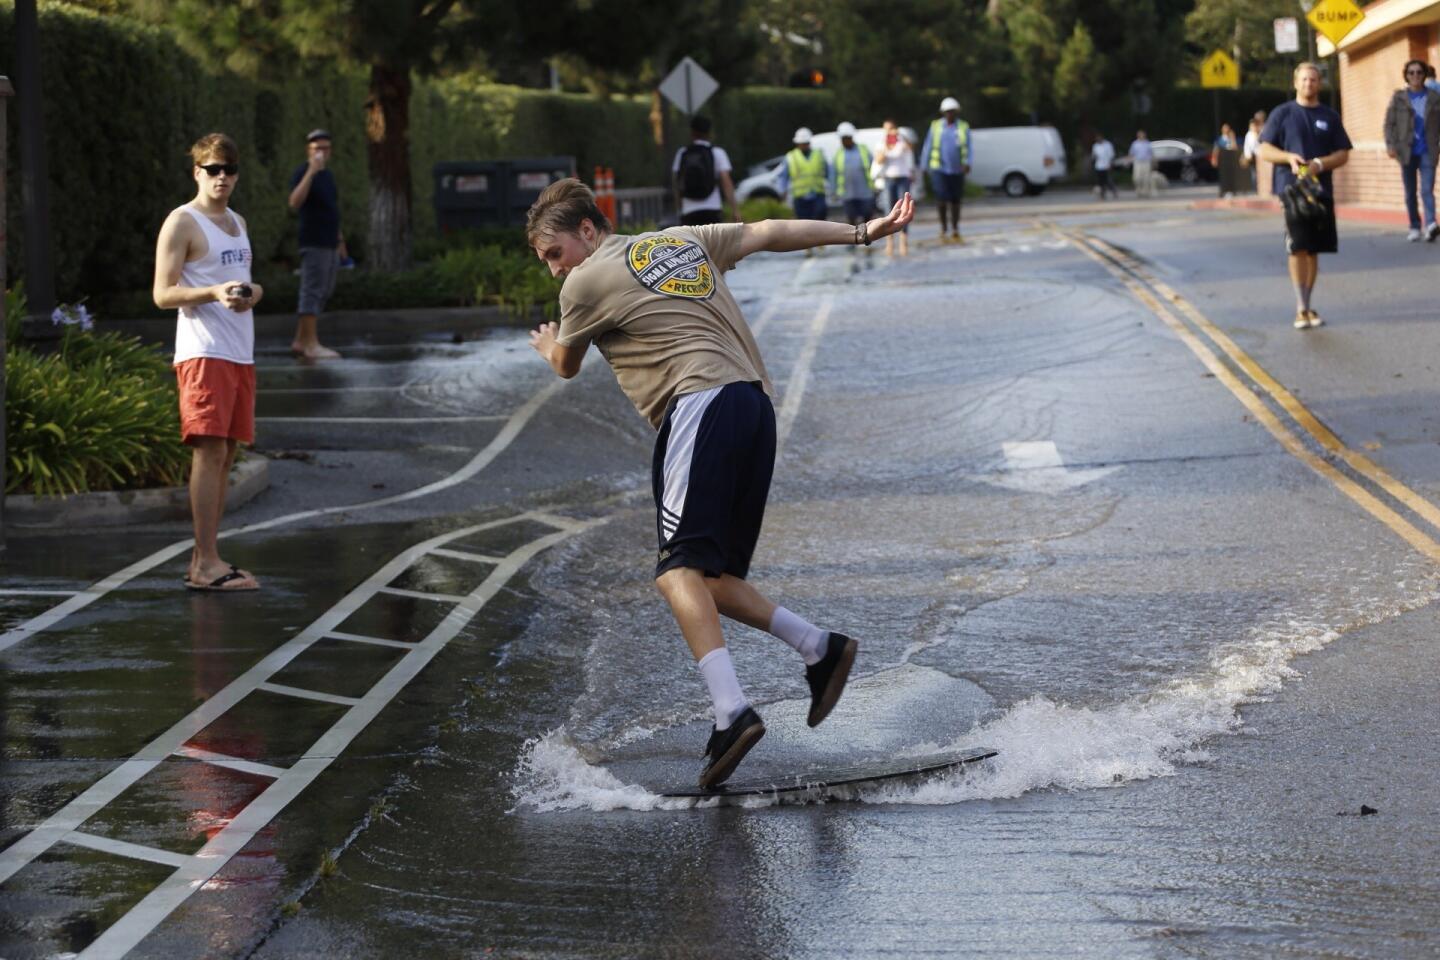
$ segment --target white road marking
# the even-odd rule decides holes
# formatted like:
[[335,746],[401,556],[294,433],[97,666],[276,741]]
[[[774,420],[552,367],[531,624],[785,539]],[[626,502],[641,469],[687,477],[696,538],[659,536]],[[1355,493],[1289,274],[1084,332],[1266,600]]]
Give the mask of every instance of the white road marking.
[[262,691],[295,698],[311,700],[346,706],[353,706],[360,702],[357,698],[349,697],[283,684],[271,682],[264,682],[257,685],[256,689]]
[[1003,472],[979,476],[974,478],[989,484],[1025,492],[1052,494],[1061,493],[1092,482],[1117,471],[1120,467],[1107,467],[1073,470],[1066,467],[1056,445],[1050,441],[1015,441],[1003,443],[1002,447],[1008,469]]
[[413,643],[359,635],[335,630],[326,633],[326,638],[397,648],[413,648]]
[[379,593],[425,600],[449,602],[453,604],[460,602],[463,598],[459,596],[447,594],[406,589],[402,588],[385,587],[378,591]]
[[174,756],[181,756],[244,773],[265,777],[271,779],[276,779],[285,772],[285,768],[253,761],[245,760],[187,745],[183,745],[174,752]]
[[[465,465],[445,478],[407,492],[357,504],[321,508],[292,513],[266,521],[221,531],[219,535],[221,539],[274,528],[299,521],[341,512],[354,513],[423,497],[467,481],[486,467],[508,447],[538,411],[563,385],[565,381],[557,380],[543,387],[516,411],[492,440]],[[66,601],[0,635],[0,652],[55,624],[128,582],[192,548],[194,539],[186,539],[169,545],[76,593]]]
[[811,322],[807,338],[790,376],[777,419],[777,430],[776,445],[777,457],[789,436],[807,388],[812,364],[818,348],[818,344],[831,313],[834,297],[826,295],[822,300]]
[[465,551],[443,548],[438,548],[430,552],[435,555],[472,562],[492,564],[498,562],[501,558]]
[[63,596],[68,597],[76,595],[80,591],[72,590],[23,589],[0,589],[0,596]]
[[74,799],[0,853],[0,884],[69,835],[218,718],[259,688],[276,687],[269,679],[321,638],[331,636],[340,623],[423,555],[450,541],[508,524],[534,520],[559,529],[516,548],[426,636],[316,741],[294,765],[286,769],[193,856],[183,858],[176,871],[109,928],[80,955],[87,958],[122,958],[188,897],[199,889],[320,774],[382,710],[476,615],[532,557],[551,546],[602,521],[580,521],[533,512],[454,530],[414,545],[392,559],[309,626],[276,649]]
[[184,866],[191,858],[190,856],[134,843],[76,831],[72,831],[63,838],[63,842],[118,856],[134,859],[138,859],[176,868]]

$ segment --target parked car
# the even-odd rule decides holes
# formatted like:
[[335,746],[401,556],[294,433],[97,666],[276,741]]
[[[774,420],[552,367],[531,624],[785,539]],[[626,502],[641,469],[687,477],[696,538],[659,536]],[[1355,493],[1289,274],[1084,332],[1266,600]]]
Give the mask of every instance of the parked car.
[[1018,126],[1014,127],[972,128],[973,162],[968,180],[985,188],[1002,190],[1007,196],[1016,197],[1038,194],[1051,182],[1063,177],[1066,172],[1064,147],[1058,131],[1051,126]]
[[[750,197],[783,199],[779,186],[780,172],[784,162],[784,154],[763,161],[748,168],[749,175],[736,186],[736,200],[742,203]],[[820,151],[827,159],[832,158],[840,146],[840,137],[832,131],[815,134],[811,142],[812,149]],[[874,153],[884,141],[884,129],[880,127],[858,129],[854,138],[856,142],[864,145]],[[917,149],[920,143],[913,128],[901,127],[899,133]]]
[[1190,184],[1218,181],[1218,173],[1210,161],[1210,146],[1199,140],[1189,139],[1162,139],[1152,141],[1153,156],[1153,170],[1163,174],[1169,181]]

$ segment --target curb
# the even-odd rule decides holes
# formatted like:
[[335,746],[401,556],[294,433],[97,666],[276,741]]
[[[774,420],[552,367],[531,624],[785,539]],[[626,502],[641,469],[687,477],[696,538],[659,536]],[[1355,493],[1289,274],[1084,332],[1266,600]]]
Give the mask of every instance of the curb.
[[[137,524],[187,520],[191,518],[188,486],[138,490],[95,492],[63,496],[9,495],[4,498],[4,519],[6,527],[40,529],[64,527],[109,527]],[[269,486],[269,460],[253,454],[232,469],[225,509],[232,510],[248,502]]]
[[[1408,217],[1404,210],[1348,204],[1337,204],[1335,210],[1337,219],[1400,226],[1408,226]],[[1191,209],[1230,209],[1279,212],[1281,208],[1279,200],[1273,196],[1259,197],[1254,196],[1194,201]]]

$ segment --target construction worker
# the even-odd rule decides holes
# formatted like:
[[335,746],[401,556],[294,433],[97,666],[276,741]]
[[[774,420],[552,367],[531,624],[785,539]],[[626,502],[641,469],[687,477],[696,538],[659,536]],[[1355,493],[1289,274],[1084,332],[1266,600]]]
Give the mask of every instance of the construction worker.
[[965,177],[970,172],[972,155],[969,124],[959,118],[960,104],[955,98],[946,96],[940,104],[941,117],[932,121],[920,154],[938,202],[940,222],[940,237],[942,242],[963,243],[959,229]]
[[827,183],[830,179],[830,167],[824,156],[811,148],[812,133],[809,128],[803,127],[796,130],[793,138],[794,148],[786,155],[779,179],[779,187],[782,192],[789,194],[797,219],[812,220],[826,220],[828,213],[826,198]]
[[841,147],[835,152],[831,167],[831,193],[839,198],[843,204],[846,221],[853,226],[868,219],[873,211],[875,193],[871,177],[872,153],[867,147],[855,141],[856,127],[848,121],[839,124],[836,131],[841,140]]

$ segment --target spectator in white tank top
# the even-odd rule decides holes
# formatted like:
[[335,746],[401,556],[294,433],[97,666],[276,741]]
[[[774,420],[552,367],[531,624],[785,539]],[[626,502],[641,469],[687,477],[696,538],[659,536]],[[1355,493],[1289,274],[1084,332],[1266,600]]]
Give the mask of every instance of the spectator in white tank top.
[[256,590],[260,585],[253,575],[224,561],[218,553],[217,534],[223,513],[230,469],[240,442],[253,443],[255,388],[253,353],[253,306],[260,301],[264,290],[251,279],[252,252],[245,221],[228,207],[238,176],[239,150],[232,138],[215,132],[198,140],[191,149],[197,193],[193,201],[171,212],[162,226],[157,243],[153,296],[157,308],[178,310],[175,365],[179,385],[182,440],[193,447],[189,485],[195,541],[185,583],[189,589],[221,592]]

